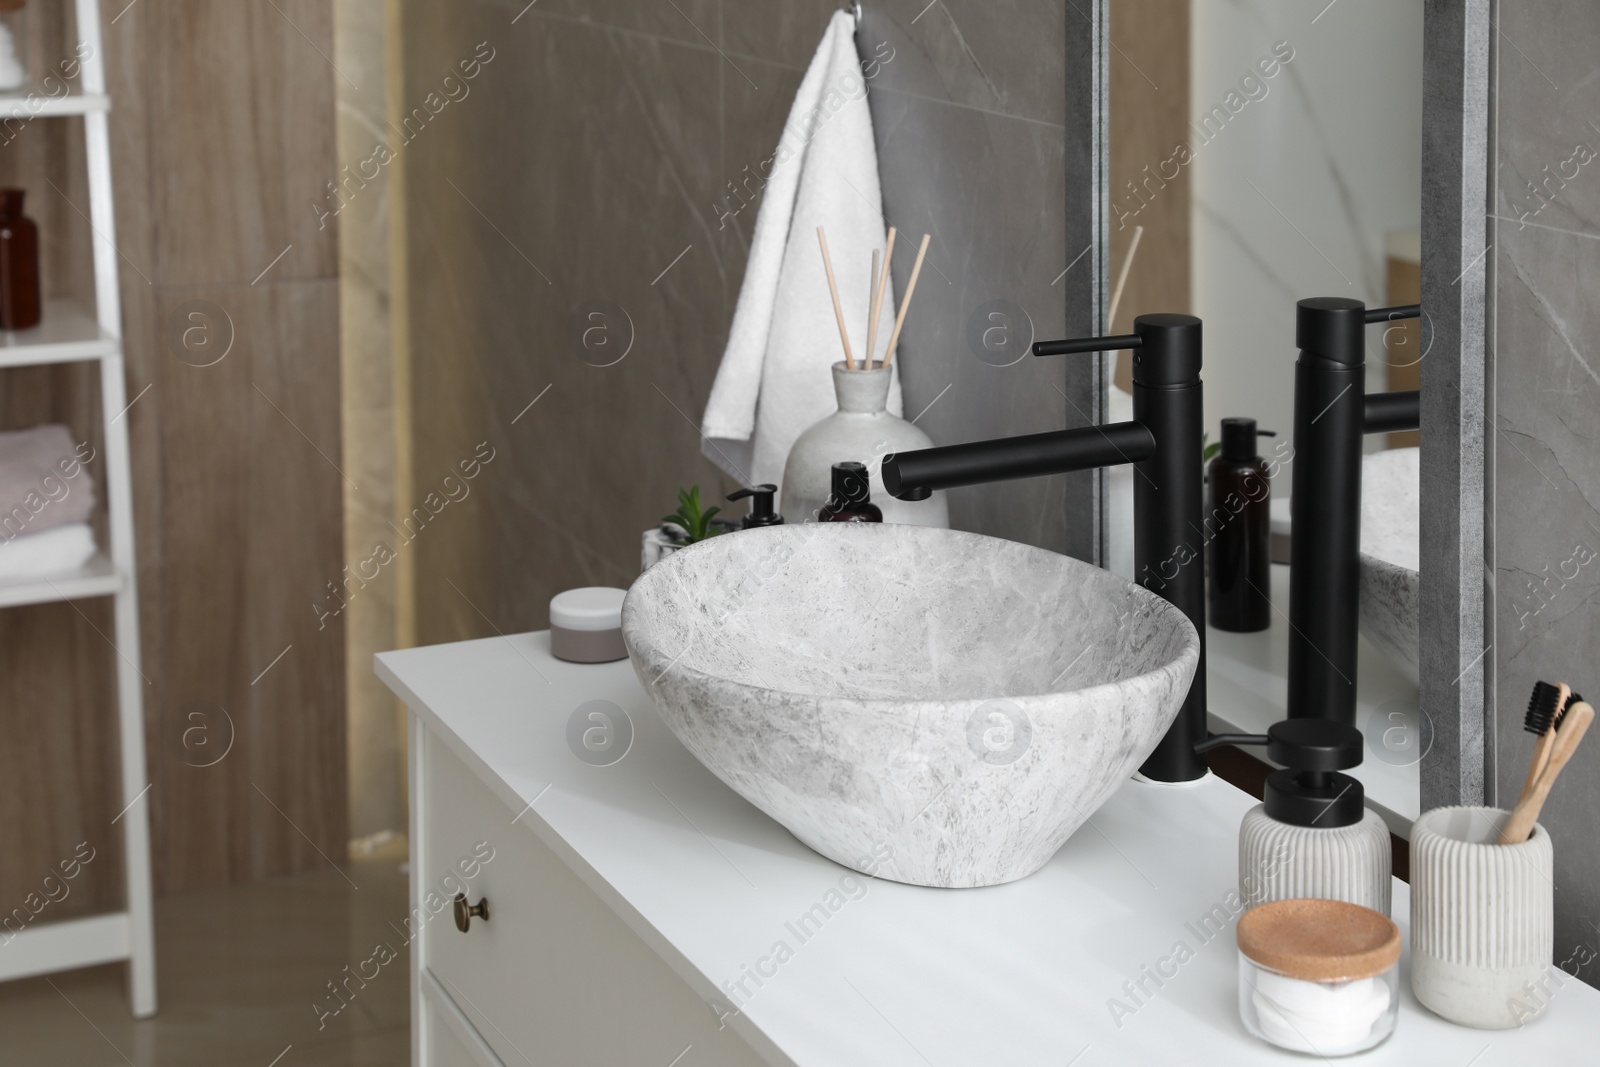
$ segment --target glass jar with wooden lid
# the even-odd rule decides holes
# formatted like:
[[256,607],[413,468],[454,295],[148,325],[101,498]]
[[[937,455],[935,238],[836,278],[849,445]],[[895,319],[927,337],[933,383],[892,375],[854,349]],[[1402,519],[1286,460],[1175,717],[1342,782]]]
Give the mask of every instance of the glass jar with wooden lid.
[[1370,1049],[1388,1038],[1395,1028],[1398,1012],[1398,963],[1402,947],[1398,927],[1387,917],[1373,909],[1341,901],[1302,898],[1273,901],[1249,910],[1238,921],[1239,973],[1239,1011],[1245,1027],[1254,1036],[1280,1048],[1325,1057],[1348,1055]]

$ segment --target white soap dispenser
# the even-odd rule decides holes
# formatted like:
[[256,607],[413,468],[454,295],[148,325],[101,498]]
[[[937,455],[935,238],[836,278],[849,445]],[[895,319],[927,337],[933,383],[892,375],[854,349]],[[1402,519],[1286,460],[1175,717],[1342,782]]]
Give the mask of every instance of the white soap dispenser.
[[1344,901],[1390,915],[1392,868],[1390,834],[1381,817],[1365,807],[1362,783],[1341,772],[1362,763],[1364,739],[1356,727],[1328,720],[1290,719],[1273,724],[1266,735],[1216,735],[1196,747],[1202,751],[1223,744],[1265,744],[1269,760],[1284,767],[1269,774],[1264,787],[1264,800],[1245,815],[1240,828],[1238,864],[1239,893],[1247,909],[1269,901],[1308,898]]

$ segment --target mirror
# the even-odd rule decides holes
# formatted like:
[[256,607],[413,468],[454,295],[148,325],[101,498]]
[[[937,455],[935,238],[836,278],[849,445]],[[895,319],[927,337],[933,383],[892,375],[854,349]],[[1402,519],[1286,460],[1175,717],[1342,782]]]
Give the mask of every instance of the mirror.
[[[1295,305],[1301,298],[1340,295],[1380,308],[1421,300],[1423,0],[1310,0],[1246,6],[1215,0],[1192,0],[1186,21],[1152,0],[1112,0],[1109,6],[1107,219],[1108,333],[1128,332],[1137,313],[1182,310],[1204,320],[1207,441],[1218,444],[1222,418],[1247,417],[1278,436],[1259,438],[1257,450],[1268,466],[1274,530],[1286,531],[1294,470]],[[1364,569],[1380,568],[1411,597],[1365,597],[1355,721],[1367,738],[1366,761],[1359,772],[1370,800],[1396,831],[1406,831],[1420,810],[1419,763],[1431,740],[1419,714],[1417,677],[1418,465],[1415,452],[1369,458],[1364,480]],[[1289,590],[1286,541],[1275,538],[1265,630],[1233,618],[1208,628],[1208,702],[1215,731],[1260,732],[1284,715],[1287,696]],[[1427,322],[1368,327],[1366,391],[1417,390]],[[1122,467],[1107,475],[1107,566],[1132,578],[1132,471]],[[1108,384],[1107,421],[1131,418],[1131,362],[1120,353]],[[1215,559],[1217,535],[1238,514],[1219,497],[1209,502],[1203,539]],[[1366,437],[1368,453],[1417,448],[1415,432]]]

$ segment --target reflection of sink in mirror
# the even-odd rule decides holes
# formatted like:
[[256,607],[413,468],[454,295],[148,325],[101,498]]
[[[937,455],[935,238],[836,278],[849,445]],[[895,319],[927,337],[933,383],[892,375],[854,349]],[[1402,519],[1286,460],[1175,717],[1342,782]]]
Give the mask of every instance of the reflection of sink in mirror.
[[1366,638],[1415,683],[1418,679],[1419,643],[1419,448],[1402,448],[1370,453],[1363,458],[1360,534],[1360,628]]
[[1199,637],[1181,611],[1163,599],[1088,563],[1031,546],[965,532],[890,524],[803,524],[726,534],[681,550],[648,570],[628,591],[622,626],[635,671],[671,730],[708,769],[814,850],[840,863],[897,881],[930,886],[982,886],[1015,880],[1036,871],[1141,766],[1175,718],[1198,665]]

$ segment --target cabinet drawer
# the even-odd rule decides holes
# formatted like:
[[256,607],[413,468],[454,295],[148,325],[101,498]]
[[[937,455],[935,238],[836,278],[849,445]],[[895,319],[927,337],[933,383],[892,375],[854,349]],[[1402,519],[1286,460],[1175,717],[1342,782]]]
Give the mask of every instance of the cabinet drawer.
[[[420,962],[507,1066],[669,1064],[682,1054],[682,1067],[753,1067],[763,1061],[730,1029],[721,1026],[709,1007],[527,827],[429,730],[422,730],[419,760],[422,901],[413,901],[413,920],[425,913]],[[473,918],[465,934],[456,928],[449,900],[464,882],[470,903],[488,900],[489,920]]]
[[424,1054],[419,1061],[422,1067],[504,1067],[503,1063],[483,1042],[472,1026],[437,987],[429,983],[424,988],[418,1009],[425,1015],[422,1029]]

